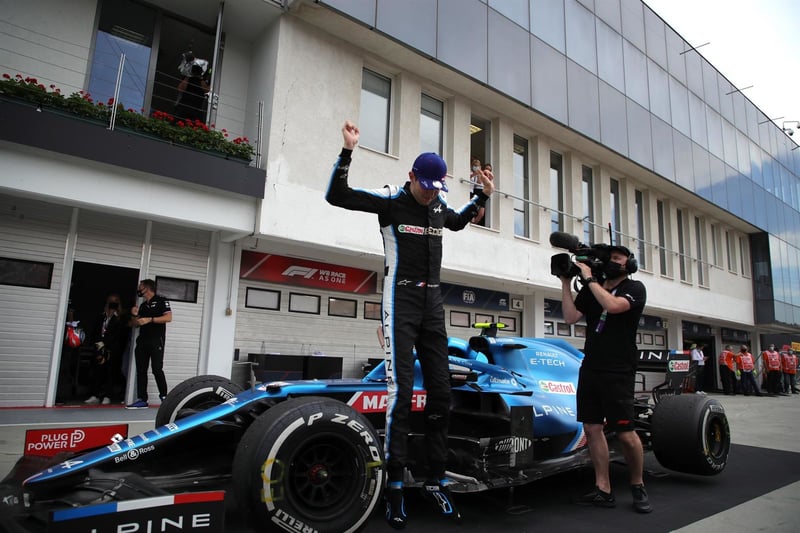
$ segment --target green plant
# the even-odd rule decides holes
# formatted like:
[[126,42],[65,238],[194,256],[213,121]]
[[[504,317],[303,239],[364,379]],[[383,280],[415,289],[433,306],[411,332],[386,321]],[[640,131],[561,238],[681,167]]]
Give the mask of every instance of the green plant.
[[[162,111],[155,111],[149,116],[131,109],[125,109],[121,104],[117,104],[115,124],[123,127],[159,138],[165,141],[248,161],[252,160],[255,150],[246,137],[239,137],[229,140],[226,129],[217,130],[200,121],[182,120]],[[14,76],[4,73],[0,82],[0,95],[29,102],[39,106],[60,109],[80,117],[106,122],[110,120],[112,110],[115,104],[112,98],[104,102],[94,102],[90,94],[84,91],[75,92],[68,96],[64,96],[56,85],[45,86],[32,77],[23,77],[20,73]]]

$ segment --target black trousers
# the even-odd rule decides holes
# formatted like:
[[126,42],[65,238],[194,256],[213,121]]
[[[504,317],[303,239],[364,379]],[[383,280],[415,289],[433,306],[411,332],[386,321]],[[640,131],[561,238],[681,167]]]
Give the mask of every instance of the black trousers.
[[[426,394],[424,411],[426,446],[428,457],[428,473],[431,478],[438,479],[444,476],[447,457],[447,437],[450,401],[449,362],[447,351],[447,341],[441,293],[439,287],[392,286],[384,288],[384,327],[388,398],[386,417],[386,431],[385,448],[388,482],[401,481],[407,460],[411,405],[416,363],[420,365]],[[418,356],[415,361],[414,350]]]
[[142,338],[141,336],[137,339],[135,351],[136,374],[137,390],[137,398],[147,402],[148,396],[147,390],[148,378],[147,374],[149,365],[152,365],[152,372],[156,382],[160,395],[165,396],[168,391],[166,379],[163,369],[164,355],[164,339],[159,337],[153,338]]
[[735,375],[733,371],[726,365],[719,365],[719,372],[724,394],[735,394]]

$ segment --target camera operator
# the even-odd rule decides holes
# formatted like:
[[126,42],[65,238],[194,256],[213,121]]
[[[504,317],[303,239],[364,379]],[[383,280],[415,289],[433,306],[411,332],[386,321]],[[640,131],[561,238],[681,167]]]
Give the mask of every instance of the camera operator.
[[[622,246],[595,245],[592,249],[602,247],[604,257],[599,263],[580,260],[571,265],[568,271],[556,273],[562,283],[562,307],[565,321],[571,325],[586,316],[587,332],[577,391],[577,418],[583,425],[595,473],[595,489],[578,499],[578,504],[612,508],[617,504],[612,493],[609,475],[609,448],[604,432],[604,423],[618,435],[629,470],[634,510],[643,514],[653,511],[643,484],[643,448],[635,429],[634,398],[635,376],[638,352],[635,340],[638,323],[646,301],[646,289],[641,282],[628,277],[637,270],[635,258],[628,249]],[[584,284],[573,301],[571,288],[571,275],[575,271]]]

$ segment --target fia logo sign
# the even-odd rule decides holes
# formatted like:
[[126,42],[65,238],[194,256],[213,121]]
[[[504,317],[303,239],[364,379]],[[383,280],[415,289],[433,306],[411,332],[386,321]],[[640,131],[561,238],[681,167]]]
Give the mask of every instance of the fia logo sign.
[[462,292],[462,299],[463,303],[468,304],[475,304],[476,300],[476,295],[473,291],[469,290],[466,290]]

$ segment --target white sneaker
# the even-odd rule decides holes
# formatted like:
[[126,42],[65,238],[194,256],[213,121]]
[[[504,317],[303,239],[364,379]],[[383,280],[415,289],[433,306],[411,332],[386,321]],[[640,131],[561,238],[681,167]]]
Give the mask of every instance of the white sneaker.
[[108,397],[103,397],[101,404],[104,405],[109,405],[111,402],[110,398]]
[[100,399],[99,398],[95,396],[92,396],[86,400],[85,401],[84,403],[89,405],[98,404],[100,403]]

